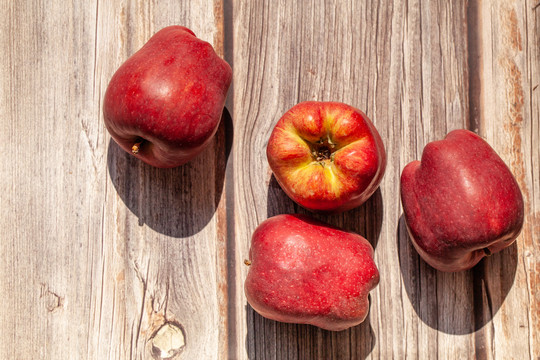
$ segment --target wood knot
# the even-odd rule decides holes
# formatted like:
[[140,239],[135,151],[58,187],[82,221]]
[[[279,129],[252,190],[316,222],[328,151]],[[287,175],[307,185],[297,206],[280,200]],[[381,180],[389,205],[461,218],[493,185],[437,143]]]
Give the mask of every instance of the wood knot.
[[152,356],[156,359],[173,359],[185,348],[185,337],[183,329],[178,325],[171,323],[166,323],[161,326],[151,338],[152,350]]
[[49,289],[46,283],[42,283],[40,291],[40,298],[43,302],[48,312],[53,312],[58,309],[62,307],[64,299]]

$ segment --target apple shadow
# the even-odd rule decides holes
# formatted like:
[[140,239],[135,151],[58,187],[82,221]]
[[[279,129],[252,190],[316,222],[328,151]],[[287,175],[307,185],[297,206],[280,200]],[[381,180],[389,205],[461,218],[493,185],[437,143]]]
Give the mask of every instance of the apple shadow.
[[429,265],[419,256],[411,242],[403,215],[400,216],[397,232],[397,243],[399,262],[404,286],[408,297],[419,318],[430,327],[448,334],[460,335],[473,333],[483,328],[495,315],[501,306],[513,285],[517,268],[518,258],[517,246],[515,242],[509,247],[482,260],[470,270],[452,273],[440,272]]
[[[310,325],[282,323],[264,318],[247,305],[246,311],[247,315],[246,321],[247,325],[246,350],[250,359],[264,358],[270,354],[277,359],[286,359],[292,357],[302,359],[365,359],[372,352],[376,342],[376,338],[370,322],[370,313],[363,323],[349,329],[337,332],[329,331]],[[375,249],[377,245],[382,227],[383,207],[382,197],[380,188],[360,207],[341,213],[334,214],[314,213],[300,207],[289,198],[281,188],[273,175],[269,182],[267,197],[267,218],[280,214],[301,213],[341,228],[358,233],[367,239]]]
[[261,359],[265,358],[282,359],[288,359],[292,358],[299,359],[366,359],[375,347],[376,339],[373,329],[370,323],[370,315],[362,323],[346,330],[336,332],[322,329],[312,325],[283,323],[262,317],[248,305],[246,305],[246,317],[247,326],[246,351],[249,359]]
[[111,137],[109,143],[107,157],[108,173],[118,195],[127,207],[138,219],[139,226],[146,225],[159,233],[176,238],[184,238],[195,234],[202,230],[213,217],[223,190],[226,164],[232,147],[233,129],[233,123],[229,111],[225,108],[216,134],[210,145],[191,161],[179,167],[168,169],[160,169],[147,164],[124,151]]
[[303,208],[292,201],[281,188],[273,174],[269,182],[267,197],[267,217],[271,217],[280,214],[300,213],[341,228],[350,231],[360,234],[368,240],[375,250],[377,245],[382,227],[383,213],[383,204],[381,191],[379,187],[370,198],[365,203],[358,207],[345,212],[332,214],[328,213],[320,213],[312,212]]

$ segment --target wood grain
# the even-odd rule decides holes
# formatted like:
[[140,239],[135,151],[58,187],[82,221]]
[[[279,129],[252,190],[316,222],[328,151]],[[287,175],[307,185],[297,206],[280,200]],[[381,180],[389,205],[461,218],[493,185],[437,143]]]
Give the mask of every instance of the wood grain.
[[[540,232],[539,203],[539,131],[538,92],[533,89],[539,83],[538,66],[539,43],[536,10],[534,2],[496,1],[489,4],[483,2],[479,8],[483,21],[479,27],[482,38],[479,67],[481,78],[479,131],[497,151],[509,166],[518,181],[525,199],[525,224],[521,235],[506,257],[494,257],[491,262],[484,262],[482,271],[484,283],[483,291],[487,301],[501,300],[500,312],[490,312],[493,319],[491,325],[481,336],[486,344],[486,358],[511,353],[517,358],[538,357],[540,353],[537,331],[540,325],[539,310],[540,302],[538,270],[539,266],[538,236]],[[507,259],[511,259],[516,269],[513,283],[504,281],[508,274],[509,266]],[[506,298],[500,298],[507,292]],[[504,289],[511,286],[511,291]]]
[[[0,265],[0,359],[160,359],[153,345],[154,336],[165,323],[180,327],[187,342],[175,359],[312,359],[417,358],[539,359],[540,353],[540,146],[540,8],[535,0],[457,1],[384,0],[372,3],[347,0],[316,1],[206,0],[33,2],[0,0],[0,155],[0,251],[3,255]],[[365,205],[343,214],[315,217],[364,235],[373,245],[382,281],[371,294],[371,311],[365,323],[344,332],[329,332],[310,326],[279,323],[262,318],[247,305],[243,289],[251,233],[264,219],[280,213],[305,212],[288,199],[270,173],[265,154],[267,140],[275,123],[286,110],[302,100],[336,100],[359,107],[373,120],[385,143],[389,163],[381,187]],[[174,24],[189,26],[233,66],[234,78],[220,128],[212,145],[194,161],[176,169],[158,170],[133,159],[112,141],[103,124],[101,103],[108,81],[118,66],[160,28]],[[405,164],[420,157],[424,145],[457,128],[470,128],[485,138],[505,160],[517,178],[526,201],[526,224],[516,244],[464,273],[446,274],[435,271],[418,257],[405,230],[399,198],[399,176]]]
[[[518,319],[526,318],[535,305],[526,294],[534,288],[524,281],[523,275],[536,272],[518,267],[517,245],[485,261],[472,271],[455,274],[438,273],[421,261],[408,240],[401,216],[398,181],[401,169],[408,162],[419,157],[424,144],[441,138],[452,129],[470,127],[483,133],[487,127],[485,117],[472,119],[482,98],[481,90],[488,86],[475,54],[484,55],[482,46],[487,30],[478,26],[477,21],[488,4],[472,2],[455,4],[446,2],[386,1],[370,4],[327,2],[323,5],[304,2],[293,4],[281,2],[276,6],[256,2],[248,4],[240,1],[235,3],[235,73],[236,82],[245,83],[245,88],[235,90],[234,118],[247,119],[234,129],[244,135],[236,140],[233,152],[235,164],[252,172],[240,174],[235,185],[236,213],[252,214],[236,222],[237,247],[244,240],[243,254],[235,260],[238,265],[247,254],[250,234],[258,223],[266,217],[279,213],[300,211],[281,191],[270,175],[265,159],[265,145],[273,126],[282,113],[300,100],[341,100],[363,109],[374,121],[386,142],[389,164],[380,192],[381,200],[373,200],[357,212],[330,217],[325,220],[360,232],[376,245],[376,256],[381,272],[381,283],[373,294],[369,322],[347,332],[335,334],[305,326],[280,324],[263,319],[246,307],[247,354],[248,358],[362,358],[368,356],[376,358],[468,358],[474,355],[480,358],[505,357],[526,358],[534,354],[532,335],[515,338],[507,326],[530,334],[534,333]],[[491,111],[504,107],[507,99],[488,98],[485,102]],[[498,150],[519,157],[527,148],[507,150],[491,137]],[[504,321],[510,316],[502,306],[506,299],[521,299],[512,306],[512,320]],[[245,276],[246,269],[239,265],[237,270]],[[243,298],[240,289],[237,296]]]
[[227,351],[226,289],[223,278],[226,268],[225,238],[215,236],[225,220],[219,213],[224,181],[225,154],[222,136],[198,159],[188,165],[172,170],[158,170],[135,161],[112,142],[103,125],[101,103],[106,85],[116,68],[157,30],[169,24],[183,24],[193,29],[201,38],[215,43],[222,54],[220,3],[209,0],[193,2],[98,1],[65,3],[3,2],[2,45],[2,147],[7,161],[2,161],[2,251],[6,255],[1,270],[3,300],[1,358],[36,359],[42,358],[61,359],[149,358],[152,351],[152,336],[165,321],[177,324],[186,332],[185,358],[223,358]]

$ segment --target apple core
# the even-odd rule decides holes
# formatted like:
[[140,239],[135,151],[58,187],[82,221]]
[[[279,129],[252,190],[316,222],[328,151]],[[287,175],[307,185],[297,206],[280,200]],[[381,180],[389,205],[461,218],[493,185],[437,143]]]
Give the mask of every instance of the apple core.
[[322,139],[318,142],[314,143],[307,142],[308,146],[310,147],[312,156],[315,161],[322,162],[329,160],[329,161],[333,161],[332,153],[334,153],[336,145],[331,142],[329,138],[327,139]]

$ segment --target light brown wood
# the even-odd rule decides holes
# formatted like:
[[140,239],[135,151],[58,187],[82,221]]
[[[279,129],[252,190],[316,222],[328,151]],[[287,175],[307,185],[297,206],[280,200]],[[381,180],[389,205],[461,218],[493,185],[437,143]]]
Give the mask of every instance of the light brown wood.
[[[0,359],[152,359],[173,336],[178,347],[181,330],[185,343],[177,359],[306,359],[421,358],[537,359],[540,353],[540,146],[540,7],[533,1],[346,1],[336,0],[324,2],[239,0],[143,1],[75,1],[71,2],[0,1],[2,20],[0,24],[0,246]],[[262,318],[247,305],[243,289],[251,233],[262,220],[280,213],[305,212],[288,199],[270,173],[265,154],[267,140],[275,123],[286,110],[302,100],[336,100],[361,108],[374,122],[384,139],[389,162],[381,188],[365,205],[343,214],[316,217],[362,234],[373,244],[382,281],[371,294],[370,314],[363,324],[343,332],[329,332],[311,326],[279,323]],[[120,64],[162,27],[174,24],[187,25],[232,65],[234,77],[222,123],[213,144],[191,163],[175,169],[159,170],[141,163],[114,144],[103,125],[102,100],[108,81]],[[406,163],[420,157],[424,146],[455,128],[470,128],[488,140],[516,175],[527,204],[524,230],[513,246],[485,260],[470,271],[453,274],[438,273],[418,258],[405,230],[399,198],[399,176]]]
[[184,358],[223,358],[227,352],[226,282],[226,252],[216,250],[225,248],[225,237],[216,237],[225,220],[217,211],[223,192],[225,160],[223,140],[217,141],[190,165],[170,170],[157,170],[136,161],[112,142],[104,127],[101,106],[105,88],[116,68],[157,30],[169,24],[184,24],[223,52],[219,29],[222,23],[219,3],[211,0],[192,2],[98,1],[66,3],[3,2],[2,43],[2,152],[2,247],[1,286],[4,308],[0,313],[2,325],[1,357],[23,359],[63,359],[150,358],[154,333],[166,322],[180,325],[186,333]]
[[485,278],[484,289],[489,299],[501,300],[499,312],[492,311],[492,325],[482,334],[484,338],[490,340],[489,355],[510,354],[517,358],[538,357],[540,353],[540,344],[537,330],[540,325],[540,277],[539,237],[540,231],[540,190],[538,181],[540,170],[539,93],[535,87],[539,84],[539,42],[537,5],[532,2],[506,1],[480,2],[479,15],[483,20],[477,28],[482,35],[479,68],[481,82],[478,107],[480,111],[479,130],[498,152],[513,172],[522,190],[525,201],[526,220],[521,236],[510,251],[511,257],[495,257],[492,262],[486,262],[484,269]]

